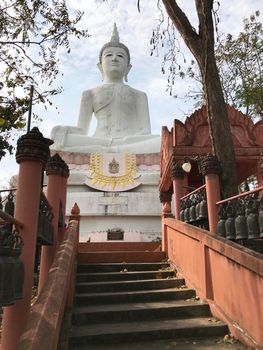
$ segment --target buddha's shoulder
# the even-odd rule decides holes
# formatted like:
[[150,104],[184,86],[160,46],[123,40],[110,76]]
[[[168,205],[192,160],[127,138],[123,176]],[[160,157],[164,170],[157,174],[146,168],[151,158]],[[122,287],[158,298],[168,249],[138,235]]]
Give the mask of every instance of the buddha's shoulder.
[[113,86],[111,85],[101,85],[96,87],[95,87],[91,89],[86,90],[82,92],[82,96],[87,97],[93,97],[105,92],[106,91],[113,90]]
[[147,97],[146,93],[140,90],[133,88],[128,85],[125,84],[124,86],[126,91],[128,95],[133,96],[133,98],[134,98],[138,101],[143,101],[147,100]]
[[82,92],[82,96],[85,97],[93,96],[94,94],[95,93],[99,91],[99,87],[94,87],[96,88],[89,89]]
[[[116,87],[114,84],[105,84],[86,90],[82,93],[83,96],[87,98],[90,97],[98,96],[102,94],[109,93],[113,93]],[[125,90],[131,94],[138,96],[146,97],[146,93],[144,92],[131,87],[129,85],[125,84],[123,84],[122,87],[123,90]]]
[[124,85],[129,89],[130,89],[131,92],[137,95],[142,95],[146,96],[146,93],[140,90],[133,88],[128,85]]

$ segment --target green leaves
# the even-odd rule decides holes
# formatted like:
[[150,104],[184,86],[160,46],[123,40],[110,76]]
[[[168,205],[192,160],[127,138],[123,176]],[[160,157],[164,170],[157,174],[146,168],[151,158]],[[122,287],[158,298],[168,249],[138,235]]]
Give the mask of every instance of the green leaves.
[[[66,52],[70,54],[70,44],[69,40],[71,36],[81,38],[89,36],[87,30],[82,30],[78,29],[78,25],[81,20],[83,13],[79,11],[72,16],[68,12],[66,4],[66,0],[36,0],[32,1],[22,0],[2,0],[0,4],[0,116],[0,130],[1,134],[0,143],[0,160],[6,150],[10,151],[11,147],[8,142],[9,136],[7,133],[14,128],[17,129],[23,128],[25,124],[25,119],[24,115],[27,111],[29,107],[29,94],[30,86],[34,84],[34,89],[33,104],[39,103],[50,104],[49,96],[55,95],[61,92],[61,88],[51,87],[59,74],[59,62],[57,52],[63,46]],[[43,89],[43,86],[48,86],[48,89]]]
[[0,126],[1,128],[4,127],[4,126],[6,122],[4,118],[0,117]]
[[248,18],[244,19],[243,24],[244,24],[243,31],[238,35],[236,39],[230,34],[226,35],[224,40],[222,40],[216,50],[216,56],[226,100],[229,103],[238,108],[242,108],[248,116],[254,118],[256,117],[263,118],[263,73],[262,69],[263,65],[263,31],[262,24],[260,20],[260,12],[257,11]]
[[[247,115],[252,118],[263,118],[263,29],[260,17],[260,12],[257,11],[243,21],[244,25],[243,30],[236,38],[230,33],[220,37],[220,40],[215,49],[215,54],[223,91],[226,103],[230,104],[236,108],[240,109]],[[203,99],[201,79],[196,63],[192,61],[186,72],[187,76],[194,79],[198,84],[199,91],[189,91],[188,96],[197,100],[197,105],[200,105]]]

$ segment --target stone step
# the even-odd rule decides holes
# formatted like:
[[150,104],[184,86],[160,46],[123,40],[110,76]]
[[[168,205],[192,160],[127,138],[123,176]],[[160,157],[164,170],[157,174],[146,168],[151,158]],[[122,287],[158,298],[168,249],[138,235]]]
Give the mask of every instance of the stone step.
[[125,269],[130,272],[133,271],[149,271],[164,270],[169,269],[170,266],[168,262],[163,261],[165,262],[135,263],[127,263],[123,262],[119,263],[111,263],[89,264],[79,264],[78,267],[77,272],[80,273],[88,273],[90,272],[94,273],[101,272],[119,272]]
[[198,338],[195,337],[191,338],[190,337],[184,338],[174,338],[156,339],[143,341],[114,343],[106,344],[90,344],[86,346],[77,347],[76,345],[70,348],[72,350],[163,350],[167,349],[172,350],[249,350],[246,346],[240,343],[235,340],[233,342],[225,340],[224,336],[214,336]]
[[78,307],[73,309],[72,322],[74,326],[95,323],[115,322],[143,320],[169,318],[203,317],[210,315],[209,305],[193,299],[187,299],[189,300],[158,301],[142,303],[142,302],[123,304],[93,305],[85,307]]
[[75,305],[101,305],[117,303],[144,302],[155,301],[167,300],[171,300],[188,299],[195,297],[195,292],[193,289],[185,288],[171,288],[167,289],[143,290],[126,292],[116,292],[94,293],[75,293]]
[[[97,251],[95,252],[108,251],[157,251],[161,250],[161,243],[159,242],[124,242],[108,241],[106,242],[80,242],[78,246],[79,250],[79,252],[82,252],[87,253]],[[83,235],[88,235],[88,232]]]
[[168,277],[174,277],[175,273],[172,269],[168,270],[164,271],[165,270],[149,271],[127,271],[127,269],[124,269],[119,272],[93,273],[78,273],[76,277],[77,282],[91,282],[112,281],[135,280],[158,279],[164,279]]
[[80,283],[76,283],[75,289],[77,293],[93,293],[95,292],[100,293],[105,292],[128,291],[144,290],[146,289],[150,290],[157,289],[164,289],[178,287],[185,283],[183,278],[171,278],[167,279],[153,279],[132,281],[120,281],[100,282]]
[[[209,305],[198,300],[193,289],[186,288],[184,279],[175,277],[175,272],[166,261],[141,263],[137,261],[131,262],[124,260],[116,263],[107,262],[92,264],[82,264],[78,266],[75,301],[72,317],[72,323],[69,340],[69,350],[85,349],[94,350],[101,347],[106,349],[108,345],[120,344],[119,350],[123,348],[121,344],[127,344],[131,342],[144,342],[148,340],[165,339],[181,339],[185,337],[202,338],[223,336],[229,332],[225,324],[212,318],[210,312]],[[144,349],[143,344],[140,349]]]
[[90,324],[87,326],[80,326],[72,327],[70,337],[70,349],[75,349],[82,348],[91,349],[88,344],[104,343],[106,344],[122,342],[128,343],[133,341],[169,338],[200,337],[218,336],[226,334],[228,330],[227,326],[220,321],[217,321],[212,318],[202,317],[197,318],[177,319],[148,320],[133,322],[127,322],[95,324]]
[[78,263],[82,264],[97,263],[122,263],[124,262],[129,263],[162,262],[166,257],[166,253],[159,251],[155,252],[151,251],[112,251],[90,252],[87,253],[83,252],[79,252],[78,257]]

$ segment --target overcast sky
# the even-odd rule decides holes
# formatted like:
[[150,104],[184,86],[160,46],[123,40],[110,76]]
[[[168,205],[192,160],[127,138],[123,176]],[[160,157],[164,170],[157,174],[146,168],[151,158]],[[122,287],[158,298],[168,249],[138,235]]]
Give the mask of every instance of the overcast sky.
[[[45,136],[49,136],[51,128],[55,125],[76,125],[81,93],[85,90],[101,84],[101,77],[96,65],[98,61],[98,53],[103,44],[109,41],[112,31],[113,23],[116,22],[119,32],[120,40],[130,48],[132,68],[128,78],[128,85],[147,93],[153,134],[160,134],[163,124],[171,128],[174,118],[184,121],[185,117],[193,111],[193,103],[187,102],[183,99],[170,97],[166,91],[167,83],[167,77],[161,73],[161,65],[163,57],[163,52],[150,56],[150,41],[153,29],[156,25],[159,15],[157,7],[157,0],[140,0],[140,14],[137,9],[137,0],[75,0],[66,0],[70,10],[83,10],[85,14],[82,21],[82,27],[89,30],[91,37],[79,40],[75,39],[72,42],[70,55],[60,52],[60,71],[64,73],[57,83],[63,86],[62,94],[54,98],[53,102],[58,111],[54,108],[44,109],[39,108],[35,110],[43,119],[42,123],[35,124]],[[242,20],[257,10],[263,11],[262,0],[236,0],[228,1],[220,1],[219,16],[219,32],[224,33],[238,34],[242,29],[243,25]],[[8,181],[11,176],[16,173],[18,168],[16,164],[14,155],[4,157],[0,163],[0,188],[8,186]],[[196,27],[194,0],[178,1],[194,26]],[[177,78],[175,93],[180,97],[184,96],[193,82]],[[185,54],[188,63],[192,57],[182,43],[181,49]],[[93,123],[93,129],[90,134],[94,131],[95,123]]]

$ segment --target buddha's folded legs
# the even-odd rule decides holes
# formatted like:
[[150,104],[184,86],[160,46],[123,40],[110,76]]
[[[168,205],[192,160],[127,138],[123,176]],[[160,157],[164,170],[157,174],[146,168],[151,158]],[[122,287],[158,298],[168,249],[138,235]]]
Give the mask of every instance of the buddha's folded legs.
[[141,154],[139,153],[156,153],[160,151],[160,136],[156,135],[137,135],[120,139],[104,139],[91,137],[84,135],[67,134],[66,139],[66,143],[63,148],[63,151],[69,152],[92,153],[96,152],[107,153],[121,153],[125,152]]

